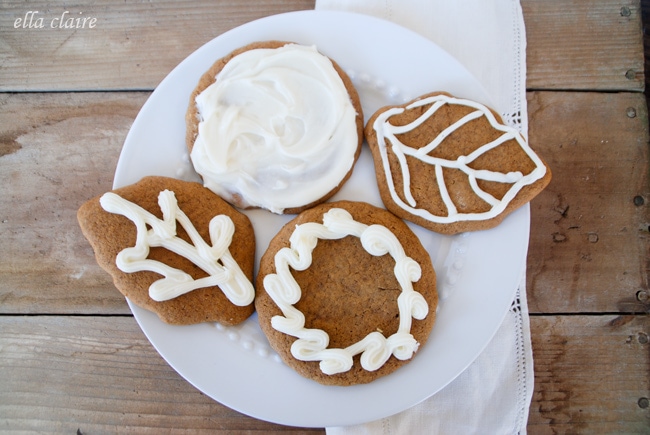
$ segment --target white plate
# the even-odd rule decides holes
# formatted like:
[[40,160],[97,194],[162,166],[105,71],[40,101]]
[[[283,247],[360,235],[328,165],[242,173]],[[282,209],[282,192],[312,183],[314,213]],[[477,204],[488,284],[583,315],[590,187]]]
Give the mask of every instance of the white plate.
[[[130,304],[135,317],[151,343],[177,372],[208,396],[242,413],[264,420],[293,426],[316,427],[347,425],[371,421],[405,410],[436,393],[456,377],[478,356],[497,330],[512,302],[525,259],[528,243],[529,209],[526,205],[511,215],[496,229],[448,237],[442,236],[412,225],[431,255],[437,272],[440,301],[437,321],[428,342],[405,367],[370,384],[347,387],[323,386],[300,376],[281,362],[259,329],[255,314],[240,326],[227,328],[212,323],[180,327],[163,324],[155,315]],[[340,12],[304,11],[273,16],[246,24],[221,35],[194,52],[169,74],[152,94],[137,117],[127,137],[116,170],[114,187],[132,184],[145,175],[161,175],[197,180],[189,162],[184,143],[184,117],[189,95],[199,77],[216,59],[245,44],[260,40],[278,39],[316,45],[320,51],[336,60],[351,76],[360,93],[366,119],[381,105],[401,102],[427,92],[438,90],[488,103],[486,94],[474,78],[453,58],[427,39],[394,24],[367,16]],[[351,178],[333,199],[361,200],[381,206],[370,155],[365,146]],[[270,239],[289,218],[259,210],[247,212],[255,227],[258,259]]]

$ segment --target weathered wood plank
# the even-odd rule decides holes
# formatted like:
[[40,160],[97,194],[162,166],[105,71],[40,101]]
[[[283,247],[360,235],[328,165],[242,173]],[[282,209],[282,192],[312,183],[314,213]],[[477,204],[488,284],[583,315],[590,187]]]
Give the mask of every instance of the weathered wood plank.
[[[5,430],[37,431],[42,430],[60,433],[74,433],[78,428],[83,433],[104,432],[118,429],[141,433],[169,430],[193,429],[198,432],[231,433],[229,429],[308,432],[274,425],[244,416],[207,398],[175,373],[155,351],[130,317],[38,317],[5,316],[0,319],[0,359],[3,381],[0,385],[0,426]],[[531,323],[535,364],[535,385],[528,428],[530,434],[561,433],[643,433],[650,427],[650,410],[641,399],[650,397],[650,387],[648,383],[650,316],[606,316],[532,316]]]
[[[157,0],[155,4],[138,2],[115,3],[105,0],[76,2],[74,6],[54,6],[49,2],[39,0],[26,4],[20,1],[0,2],[0,90],[7,91],[153,89],[168,72],[195,49],[222,33],[241,24],[265,16],[295,10],[313,9],[315,0],[264,0],[245,10],[232,1],[182,3],[182,13],[178,13],[178,3],[170,0]],[[601,0],[523,0],[522,5],[526,22],[528,45],[528,88],[539,89],[643,90],[643,54],[639,0],[616,2]],[[98,18],[94,28],[68,29],[51,29],[51,23],[67,11],[65,18]],[[45,28],[21,28],[29,20],[28,11],[39,11],[32,18],[32,25],[41,17]],[[17,20],[21,20],[19,28],[14,28]]]
[[[0,7],[0,90],[7,91],[152,89],[182,60],[200,46],[226,31],[245,23],[266,16],[300,9],[313,9],[315,0],[260,0],[243,9],[236,1],[197,1],[180,3],[172,0],[158,0],[151,2],[80,1],[67,6],[40,0],[26,4],[21,1],[3,1]],[[51,28],[53,20],[59,19],[67,11],[64,22],[69,18],[93,17],[97,19],[94,28],[67,29]],[[23,28],[31,17],[33,26],[41,17],[45,28]],[[25,15],[30,11],[39,11],[34,15]],[[16,29],[16,20],[23,20]]]
[[[650,198],[648,182],[647,112],[642,94],[631,93],[544,93],[529,94],[531,144],[549,161],[554,172],[552,184],[532,204],[532,225],[528,272],[529,303],[532,312],[647,312],[648,305],[637,300],[637,291],[648,291],[648,202]],[[54,94],[0,94],[0,125],[12,126],[0,139],[0,182],[4,187],[0,192],[0,249],[13,255],[0,261],[0,311],[6,313],[128,313],[128,308],[105,274],[96,265],[90,249],[78,229],[74,212],[82,202],[109,189],[122,142],[139,108],[147,97],[146,93],[58,93]]]
[[616,2],[601,0],[578,0],[574,1],[554,0],[522,0],[528,44],[527,53],[527,88],[563,90],[569,89],[592,90],[629,90],[642,91],[644,87],[644,66],[640,0],[627,0]]
[[[248,433],[259,430],[265,433],[289,432],[295,434],[317,433],[322,431],[291,428],[260,421],[238,413],[214,401],[201,393],[183,379],[159,356],[131,317],[98,318],[94,317],[10,317],[0,317],[0,371],[2,378],[0,385],[0,427],[5,431],[64,433],[163,433]],[[242,386],[251,390],[251,399],[254,400],[254,388]]]
[[646,103],[642,94],[628,93],[568,93],[536,92],[528,95],[530,144],[549,162],[554,174],[550,186],[531,203],[531,235],[528,259],[528,299],[531,312],[549,313],[560,312],[648,312],[650,304],[637,300],[637,292],[648,292],[649,239],[648,227],[649,217],[647,204],[650,200],[648,141],[648,120]]
[[650,409],[646,403],[650,393],[650,356],[648,338],[650,331],[650,315],[630,315],[623,316],[531,316],[532,339],[535,364],[535,387],[529,416],[528,431],[531,435],[567,433],[576,434],[610,433],[641,434],[650,432]]
[[115,290],[109,277],[95,263],[92,250],[82,235],[76,220],[76,211],[83,202],[110,189],[117,160],[125,137],[138,111],[147,97],[147,93],[57,93],[53,94],[0,94],[0,124],[4,127],[0,137],[0,247],[5,254],[0,261],[0,313],[130,313],[123,297]]

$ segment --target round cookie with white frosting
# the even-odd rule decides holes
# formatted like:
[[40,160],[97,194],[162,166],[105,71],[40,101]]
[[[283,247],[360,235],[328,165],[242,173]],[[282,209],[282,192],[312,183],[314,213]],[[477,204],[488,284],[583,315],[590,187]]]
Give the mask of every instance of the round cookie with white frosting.
[[337,192],[350,175],[360,152],[363,139],[363,113],[357,92],[345,72],[332,60],[318,51],[316,47],[280,41],[263,41],[245,46],[216,61],[202,77],[191,95],[186,117],[186,140],[193,166],[202,179],[205,186],[239,208],[263,208],[279,214],[297,213],[324,201]]
[[156,313],[164,322],[172,324],[191,324],[205,322],[219,322],[225,325],[235,325],[247,319],[254,311],[253,301],[255,294],[252,282],[255,248],[255,240],[252,225],[247,217],[199,183],[183,181],[165,177],[145,177],[135,184],[111,191],[87,201],[78,210],[77,217],[83,233],[92,246],[98,264],[111,275],[118,290],[136,305]]
[[350,385],[367,383],[392,372],[411,361],[428,338],[434,324],[437,305],[436,276],[429,256],[417,237],[403,221],[387,211],[361,202],[340,201],[320,205],[303,212],[283,227],[273,239],[261,260],[257,278],[255,303],[261,328],[284,362],[302,375],[325,385]]
[[507,215],[532,199],[547,186],[551,178],[550,168],[528,144],[519,131],[506,125],[495,111],[477,102],[439,92],[425,95],[403,105],[382,107],[370,117],[365,128],[365,135],[373,155],[377,180],[382,199],[386,208],[398,216],[436,232],[447,234],[492,228],[502,222]]

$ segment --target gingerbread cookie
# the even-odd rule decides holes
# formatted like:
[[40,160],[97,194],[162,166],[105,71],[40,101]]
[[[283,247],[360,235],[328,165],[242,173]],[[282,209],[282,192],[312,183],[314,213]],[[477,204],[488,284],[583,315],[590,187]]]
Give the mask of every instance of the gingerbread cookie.
[[227,325],[239,324],[254,312],[252,278],[254,262],[255,240],[252,226],[248,218],[200,184],[163,177],[146,177],[135,184],[109,192],[88,201],[79,208],[77,216],[83,233],[93,247],[97,263],[110,274],[118,290],[138,306],[154,312],[164,321],[171,324],[189,324],[215,321]]
[[373,114],[366,125],[365,134],[373,155],[377,180],[384,205],[396,215],[436,232],[447,234],[486,229],[496,226],[510,213],[531,200],[547,186],[551,178],[551,172],[547,165],[530,147],[518,131],[505,125],[498,114],[486,106],[473,101],[457,98],[445,93],[431,93],[403,105],[383,107]]
[[247,45],[218,60],[202,77],[191,95],[186,117],[186,142],[194,168],[203,179],[204,185],[235,206],[242,208],[263,208],[279,214],[297,213],[330,198],[350,176],[361,149],[363,138],[363,114],[358,95],[349,78],[337,64],[313,47],[278,41],[265,41]]
[[284,362],[302,375],[325,385],[349,385],[367,383],[392,372],[410,361],[419,347],[426,342],[435,321],[437,303],[436,276],[429,256],[417,237],[403,221],[387,211],[361,202],[340,201],[317,206],[302,213],[283,227],[272,240],[260,263],[260,268],[256,281],[256,308],[261,328]]

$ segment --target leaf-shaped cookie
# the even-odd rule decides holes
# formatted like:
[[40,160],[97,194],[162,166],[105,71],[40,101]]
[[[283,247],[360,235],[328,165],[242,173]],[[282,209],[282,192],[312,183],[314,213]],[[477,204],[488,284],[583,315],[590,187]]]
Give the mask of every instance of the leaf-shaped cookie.
[[369,119],[365,130],[366,138],[372,150],[378,184],[384,205],[395,214],[431,230],[446,234],[491,228],[499,224],[505,216],[530,200],[545,188],[551,178],[551,171],[543,160],[532,150],[518,130],[505,125],[498,114],[482,104],[469,100],[457,98],[445,93],[431,93],[399,106],[382,107]]
[[118,290],[138,306],[155,312],[164,321],[171,324],[187,324],[214,321],[227,325],[237,324],[249,317],[253,311],[254,288],[252,284],[255,244],[253,229],[248,217],[236,210],[222,199],[199,184],[163,177],[145,177],[137,183],[104,194],[90,200],[81,206],[78,212],[78,219],[83,233],[93,247],[98,264],[111,275]]

